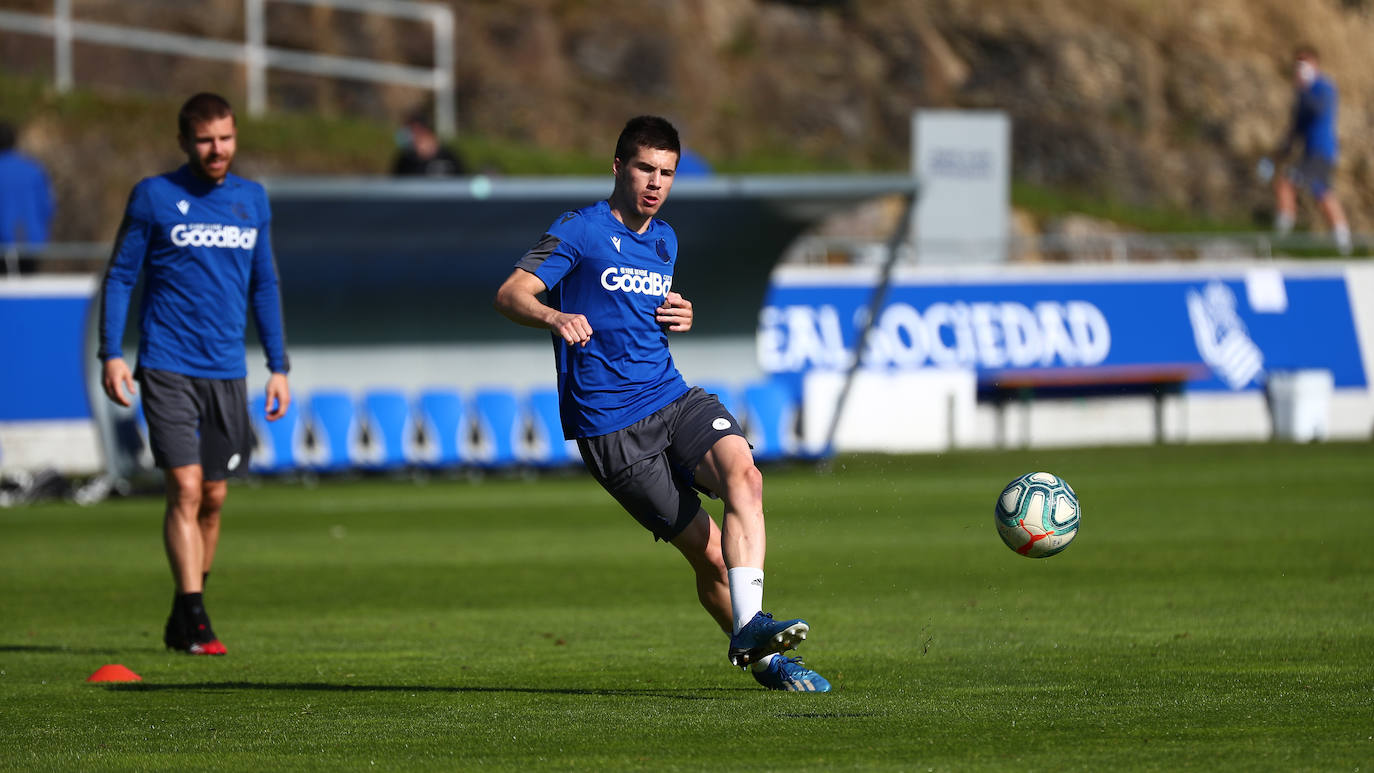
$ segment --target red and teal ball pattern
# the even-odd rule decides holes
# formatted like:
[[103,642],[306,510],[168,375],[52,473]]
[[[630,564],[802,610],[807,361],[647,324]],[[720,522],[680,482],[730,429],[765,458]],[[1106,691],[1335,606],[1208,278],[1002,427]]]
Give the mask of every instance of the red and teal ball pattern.
[[1032,472],[1018,477],[1006,486],[998,498],[995,509],[995,517],[998,534],[1009,548],[1021,555],[1033,558],[1049,557],[1062,551],[1073,541],[1079,529],[1080,509],[1077,495],[1068,483],[1056,475],[1046,472]]

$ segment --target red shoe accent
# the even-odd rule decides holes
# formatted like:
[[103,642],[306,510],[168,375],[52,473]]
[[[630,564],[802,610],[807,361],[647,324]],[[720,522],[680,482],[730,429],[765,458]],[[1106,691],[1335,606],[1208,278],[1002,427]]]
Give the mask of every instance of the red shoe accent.
[[215,639],[204,643],[192,643],[187,650],[188,654],[195,655],[221,656],[227,654],[227,650],[219,640]]

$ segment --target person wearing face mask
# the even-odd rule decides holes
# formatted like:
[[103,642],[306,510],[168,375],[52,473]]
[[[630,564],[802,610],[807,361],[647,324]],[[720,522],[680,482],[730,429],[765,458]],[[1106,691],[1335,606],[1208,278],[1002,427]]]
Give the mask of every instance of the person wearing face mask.
[[[1274,157],[1281,162],[1289,156],[1296,141],[1302,140],[1303,156],[1295,163],[1289,165],[1286,174],[1274,177],[1276,204],[1275,230],[1281,235],[1290,233],[1296,220],[1298,188],[1306,188],[1317,202],[1341,253],[1348,254],[1351,250],[1351,235],[1344,211],[1331,186],[1331,177],[1338,159],[1337,118],[1338,93],[1334,84],[1320,71],[1317,51],[1305,44],[1295,49],[1294,60],[1295,97],[1291,123]],[[1272,165],[1265,160],[1260,171],[1272,173]]]

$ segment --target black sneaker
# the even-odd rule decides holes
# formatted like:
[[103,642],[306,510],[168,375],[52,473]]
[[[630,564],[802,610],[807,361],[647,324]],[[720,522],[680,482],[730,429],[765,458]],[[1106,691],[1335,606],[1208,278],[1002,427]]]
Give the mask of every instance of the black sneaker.
[[214,634],[202,604],[196,604],[192,610],[186,610],[182,598],[178,597],[174,603],[173,611],[168,619],[164,633],[164,644],[170,649],[193,655],[226,655],[227,650]]
[[226,655],[227,651],[223,644],[218,640],[209,624],[208,617],[204,617],[202,621],[194,625],[187,650],[188,654],[197,655]]
[[190,642],[185,633],[184,628],[175,610],[168,616],[164,632],[164,644],[169,649],[180,651],[189,651]]

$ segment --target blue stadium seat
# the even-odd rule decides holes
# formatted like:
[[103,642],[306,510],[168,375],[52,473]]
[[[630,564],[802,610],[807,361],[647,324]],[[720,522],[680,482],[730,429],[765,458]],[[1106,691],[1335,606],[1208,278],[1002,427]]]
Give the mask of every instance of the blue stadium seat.
[[145,413],[140,398],[135,397],[133,404],[134,418],[134,424],[140,441],[139,452],[137,458],[140,469],[152,469],[156,466],[151,448],[150,436]]
[[415,428],[409,401],[401,391],[390,389],[378,389],[365,392],[362,399],[363,426],[369,439],[367,458],[368,466],[375,469],[392,470],[405,468],[414,460],[415,452],[414,442]]
[[543,467],[556,467],[568,465],[580,459],[575,441],[565,440],[563,436],[557,390],[549,388],[539,388],[531,391],[527,396],[526,404],[532,428],[530,458],[536,464]]
[[360,460],[359,426],[355,401],[349,393],[333,390],[322,390],[311,394],[307,411],[311,430],[314,437],[314,462],[317,469],[328,471],[339,471],[351,468]]
[[479,390],[473,395],[473,420],[478,442],[473,455],[480,466],[492,469],[515,466],[522,461],[520,455],[522,426],[520,420],[519,404],[515,393],[509,389],[493,387]]
[[741,418],[745,425],[750,440],[754,445],[754,458],[760,461],[771,461],[781,459],[788,455],[795,447],[794,426],[797,416],[797,407],[789,391],[777,384],[765,381],[749,385],[744,389],[745,417]]
[[265,414],[266,392],[258,391],[249,399],[249,416],[257,442],[250,464],[252,471],[264,474],[280,474],[294,471],[306,466],[305,429],[299,409],[294,402],[289,405],[285,415],[274,421],[267,421]]
[[422,391],[416,403],[425,443],[421,451],[422,462],[427,466],[435,468],[448,468],[460,466],[467,460],[467,435],[469,426],[462,397],[457,390],[435,388]]

